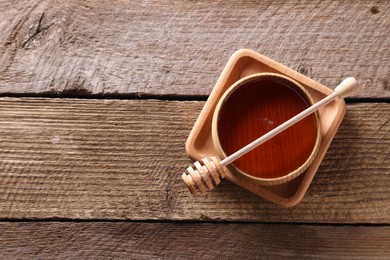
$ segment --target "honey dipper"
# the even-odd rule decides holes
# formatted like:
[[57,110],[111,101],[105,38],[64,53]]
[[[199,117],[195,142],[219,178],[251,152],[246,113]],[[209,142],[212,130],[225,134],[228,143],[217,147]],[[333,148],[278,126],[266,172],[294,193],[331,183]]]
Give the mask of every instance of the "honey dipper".
[[214,185],[218,185],[220,183],[221,179],[225,177],[225,167],[240,157],[249,152],[270,139],[311,114],[323,106],[329,103],[338,97],[341,98],[345,98],[357,90],[357,83],[356,79],[352,77],[348,77],[339,84],[332,93],[293,117],[247,145],[220,161],[216,156],[212,156],[209,158],[204,158],[200,161],[196,161],[193,165],[187,168],[187,173],[183,173],[181,177],[193,195],[197,194],[198,192],[203,193],[214,188]]

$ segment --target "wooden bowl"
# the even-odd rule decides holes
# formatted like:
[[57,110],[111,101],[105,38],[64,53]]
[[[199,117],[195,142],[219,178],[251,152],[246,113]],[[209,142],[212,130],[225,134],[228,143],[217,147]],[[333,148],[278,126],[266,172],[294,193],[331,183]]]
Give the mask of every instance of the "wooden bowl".
[[[228,88],[219,101],[214,112],[212,123],[212,139],[218,156],[223,159],[309,107],[314,103],[306,89],[289,77],[275,73],[256,73],[241,79]],[[321,132],[319,114],[315,112],[245,155],[239,158],[228,166],[233,174],[243,175],[262,185],[275,185],[284,183],[297,177],[307,169],[314,159],[319,149],[321,138]]]

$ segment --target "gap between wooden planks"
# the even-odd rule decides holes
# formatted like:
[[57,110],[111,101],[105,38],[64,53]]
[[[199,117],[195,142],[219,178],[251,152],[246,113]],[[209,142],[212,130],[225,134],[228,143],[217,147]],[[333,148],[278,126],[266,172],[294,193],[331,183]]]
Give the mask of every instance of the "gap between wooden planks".
[[32,98],[0,98],[0,219],[84,219],[183,220],[290,222],[341,223],[390,223],[390,162],[389,158],[390,144],[390,122],[389,115],[390,103],[368,103],[348,105],[347,112],[340,129],[303,201],[294,208],[280,208],[226,181],[213,191],[198,197],[192,197],[180,179],[180,175],[191,162],[184,152],[184,142],[204,103],[196,101],[114,100],[50,99]]
[[389,15],[390,1],[352,1],[270,0],[259,3],[255,1],[180,1],[172,2],[150,1],[146,4],[138,1],[88,1],[82,0],[60,1],[43,1],[39,0],[9,1],[0,0],[0,63],[2,67],[0,74],[0,93],[63,95],[74,93],[81,96],[105,94],[208,95],[230,55],[239,48],[249,48],[268,56],[328,86],[336,86],[345,76],[352,76],[367,84],[366,88],[358,92],[355,97],[390,98],[389,63],[390,50]]
[[170,258],[195,259],[227,259],[288,258],[311,259],[316,258],[339,259],[387,259],[390,253],[390,226],[362,226],[344,225],[340,226],[324,225],[270,224],[208,223],[179,223],[105,222],[83,222],[79,223],[69,222],[13,222],[11,223],[0,223],[0,250],[4,259],[24,258],[67,258],[113,258],[140,259]]

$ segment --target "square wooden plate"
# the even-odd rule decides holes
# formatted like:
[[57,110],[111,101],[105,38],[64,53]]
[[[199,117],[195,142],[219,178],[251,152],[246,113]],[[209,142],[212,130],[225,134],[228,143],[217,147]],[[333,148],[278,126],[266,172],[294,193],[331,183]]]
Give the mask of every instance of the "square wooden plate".
[[[214,110],[220,98],[227,89],[236,81],[244,77],[255,73],[264,72],[273,72],[285,75],[295,80],[305,87],[315,102],[332,93],[331,89],[275,61],[267,57],[248,49],[242,49],[233,54],[226,65],[200,114],[186,142],[186,150],[188,155],[194,160],[199,160],[205,157],[215,156],[216,152],[212,142],[211,129],[211,124]],[[295,205],[300,202],[308,188],[330,144],[333,139],[345,113],[345,104],[343,99],[338,98],[319,110],[321,125],[322,139],[318,154],[307,170],[298,177],[291,181],[280,185],[268,186],[263,186],[249,179],[242,176],[237,176],[228,170],[226,178],[230,181],[262,197],[267,200],[285,207],[289,207]]]

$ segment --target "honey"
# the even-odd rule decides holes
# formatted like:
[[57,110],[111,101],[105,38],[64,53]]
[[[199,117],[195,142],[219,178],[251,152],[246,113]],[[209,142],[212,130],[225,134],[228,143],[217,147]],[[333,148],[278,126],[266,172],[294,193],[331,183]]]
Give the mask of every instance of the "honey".
[[[302,90],[292,83],[282,78],[269,77],[255,78],[245,83],[234,90],[226,97],[218,115],[217,130],[219,141],[223,151],[228,156],[304,110],[311,105],[308,97]],[[312,114],[248,153],[233,162],[234,167],[243,172],[254,177],[263,178],[276,178],[284,176],[297,169],[305,163],[312,153],[316,143],[318,129],[315,114]]]

